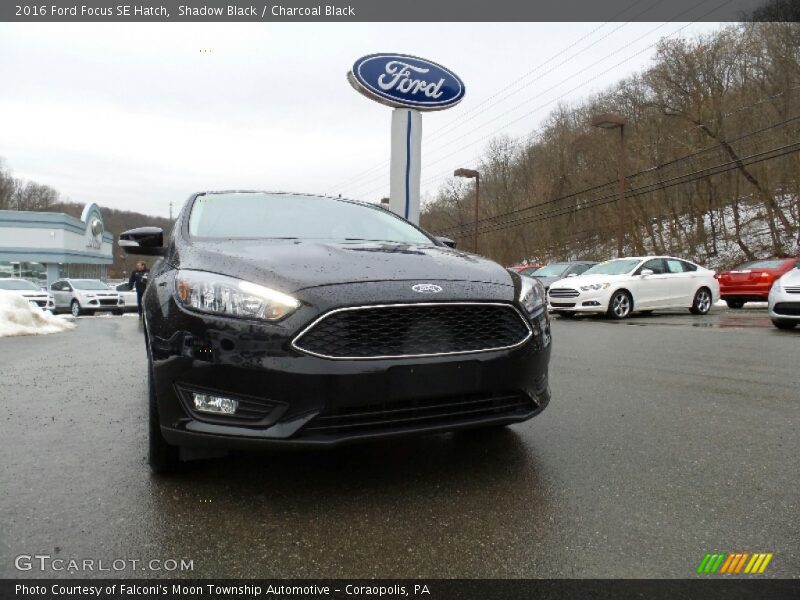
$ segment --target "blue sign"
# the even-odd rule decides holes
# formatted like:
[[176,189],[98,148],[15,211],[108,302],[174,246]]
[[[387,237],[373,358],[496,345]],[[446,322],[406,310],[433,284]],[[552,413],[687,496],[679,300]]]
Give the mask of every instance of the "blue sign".
[[370,98],[389,106],[431,111],[449,108],[460,102],[465,93],[464,83],[456,74],[442,66],[429,60],[407,55],[386,53],[365,56],[357,60],[348,74],[348,79],[355,89]]

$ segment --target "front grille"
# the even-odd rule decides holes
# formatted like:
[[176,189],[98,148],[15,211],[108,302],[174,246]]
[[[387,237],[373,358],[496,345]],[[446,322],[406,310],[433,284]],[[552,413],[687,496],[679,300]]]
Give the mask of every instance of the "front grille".
[[784,288],[785,292],[792,294],[800,294],[800,287],[786,287]]
[[579,296],[579,291],[574,289],[564,288],[550,288],[549,294],[551,298],[574,298]]
[[779,302],[774,305],[773,310],[776,314],[791,316],[800,316],[800,302]]
[[452,425],[494,417],[524,415],[538,407],[526,394],[516,392],[505,392],[494,394],[474,394],[451,397],[389,402],[336,409],[321,413],[302,429],[301,435],[317,434],[334,436],[375,432],[413,427],[425,427],[439,425]]
[[100,305],[105,306],[116,306],[118,302],[117,299],[100,299],[99,301]]
[[555,308],[570,308],[575,307],[576,303],[572,302],[573,303],[563,302],[551,302],[550,305]]
[[495,303],[421,303],[411,304],[358,307],[335,310],[323,316],[299,334],[293,342],[293,347],[302,352],[330,359],[366,359],[455,354],[495,350],[522,345],[531,335],[531,329],[520,313],[510,305]]

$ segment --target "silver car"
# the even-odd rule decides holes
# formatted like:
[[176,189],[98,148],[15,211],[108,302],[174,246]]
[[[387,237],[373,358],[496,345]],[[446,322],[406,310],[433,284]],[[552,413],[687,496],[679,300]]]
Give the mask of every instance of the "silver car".
[[769,315],[774,325],[780,329],[793,329],[800,321],[800,267],[795,267],[773,283],[768,298],[768,307]]
[[20,296],[25,298],[32,304],[44,310],[54,310],[54,299],[52,295],[35,284],[25,279],[13,278],[2,278],[0,281],[0,291]]
[[117,292],[98,279],[67,279],[58,280],[51,285],[51,291],[54,297],[56,311],[69,311],[75,317],[84,314],[91,315],[98,311],[109,311],[115,314],[122,314],[124,306],[124,301]]
[[122,282],[114,284],[110,283],[109,285],[119,293],[120,297],[122,297],[124,301],[124,309],[126,312],[131,311],[138,311],[138,303],[136,291],[133,291],[127,282]]

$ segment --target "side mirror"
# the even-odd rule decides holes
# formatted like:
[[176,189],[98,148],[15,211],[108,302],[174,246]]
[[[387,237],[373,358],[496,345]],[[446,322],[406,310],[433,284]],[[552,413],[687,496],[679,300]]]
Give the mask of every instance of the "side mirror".
[[163,229],[156,227],[141,227],[123,232],[119,237],[118,244],[121,249],[128,254],[134,255],[155,256],[162,256],[166,255],[166,249],[163,244]]
[[646,277],[654,274],[654,271],[650,269],[643,269],[641,272],[641,276],[644,277]]
[[437,236],[435,239],[441,243],[451,248],[456,248],[457,245],[455,241],[449,238],[441,236]]

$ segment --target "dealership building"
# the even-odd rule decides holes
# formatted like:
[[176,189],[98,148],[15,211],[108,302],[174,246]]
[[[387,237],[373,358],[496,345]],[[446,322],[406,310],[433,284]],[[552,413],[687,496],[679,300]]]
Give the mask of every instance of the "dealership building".
[[0,278],[17,277],[29,280],[41,286],[48,286],[61,277],[83,278],[105,278],[107,266],[113,263],[113,236],[105,231],[102,213],[97,205],[92,203],[85,206],[80,219],[60,213],[0,210]]

